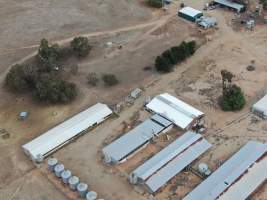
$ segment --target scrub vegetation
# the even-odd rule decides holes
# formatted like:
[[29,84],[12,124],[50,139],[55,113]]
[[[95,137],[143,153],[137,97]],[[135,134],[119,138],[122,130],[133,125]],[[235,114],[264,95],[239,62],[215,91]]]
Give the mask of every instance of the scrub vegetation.
[[175,46],[165,51],[159,56],[158,55],[155,61],[155,66],[157,70],[157,71],[165,73],[170,72],[172,71],[175,65],[182,62],[195,53],[196,49],[196,43],[195,41],[192,41],[188,42],[182,42],[179,46]]

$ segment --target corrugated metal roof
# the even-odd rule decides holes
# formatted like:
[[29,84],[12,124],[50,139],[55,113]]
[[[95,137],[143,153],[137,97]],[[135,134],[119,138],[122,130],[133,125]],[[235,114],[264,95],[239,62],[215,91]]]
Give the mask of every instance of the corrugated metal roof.
[[194,119],[203,115],[205,114],[198,110],[178,99],[167,93],[166,93],[159,95],[152,99],[146,106],[146,107],[154,112],[159,114],[165,117],[183,129],[185,129],[191,124]]
[[264,116],[267,116],[267,95],[264,96],[264,97],[257,102],[252,106],[252,110],[254,110],[258,112],[260,112],[264,114]]
[[180,8],[179,12],[192,17],[196,17],[197,15],[202,14],[202,12],[193,8],[189,7],[185,7],[181,9]]
[[201,135],[190,131],[188,131],[183,135],[169,145],[158,153],[148,160],[143,164],[133,171],[131,176],[134,176],[144,181],[153,174],[166,164],[171,160],[178,155],[187,148],[202,137]]
[[202,18],[201,16],[197,22],[200,26],[206,27],[210,27],[215,25],[216,23],[217,25],[217,19],[215,17],[203,16]]
[[234,9],[238,10],[239,13],[244,7],[245,6],[234,2],[233,2],[226,0],[214,0],[215,3],[218,3],[228,7],[234,8]]
[[83,131],[94,125],[95,123],[99,123],[113,112],[104,104],[98,103],[93,106],[76,115],[65,121],[53,128],[26,144],[22,146],[22,147],[27,154],[31,156],[33,160],[37,159],[39,156],[43,156],[57,147],[63,144]]
[[125,134],[110,144],[108,146],[104,147],[102,151],[104,155],[110,157],[114,161],[118,162],[126,157],[132,152],[139,148],[139,147],[143,145],[161,131],[166,128],[148,118],[147,120],[142,123],[132,130],[126,134]]
[[165,127],[167,127],[171,125],[172,123],[172,122],[165,118],[157,114],[156,114],[152,116],[151,119],[152,120],[156,122]]
[[182,153],[171,161],[148,179],[145,183],[150,192],[150,193],[154,193],[167,183],[167,182],[175,176],[196,159],[211,147],[211,145],[207,140],[203,139],[201,139],[182,152]]
[[242,175],[246,172],[246,170],[258,160],[267,150],[267,144],[264,144],[253,141],[250,141],[235,154],[218,169],[213,173],[182,200],[199,200],[197,199],[206,200],[213,200],[217,198],[228,188]]
[[259,186],[267,180],[267,156],[265,156],[265,158],[256,163],[250,168],[248,170],[242,177],[241,179],[236,182],[229,188],[228,188],[226,192],[221,195],[218,199],[221,200],[244,200],[248,198]]

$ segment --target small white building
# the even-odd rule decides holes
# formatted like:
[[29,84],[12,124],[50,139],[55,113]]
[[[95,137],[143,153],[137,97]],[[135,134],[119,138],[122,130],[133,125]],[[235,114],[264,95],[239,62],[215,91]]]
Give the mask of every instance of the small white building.
[[264,96],[264,97],[257,102],[252,106],[252,112],[256,114],[265,119],[267,119],[267,95]]
[[42,159],[61,147],[66,144],[74,138],[75,138],[88,129],[93,127],[102,122],[110,116],[111,116],[112,112],[106,104],[97,103],[97,104],[70,118],[36,138],[24,145],[22,147],[25,153],[34,161],[40,162]]

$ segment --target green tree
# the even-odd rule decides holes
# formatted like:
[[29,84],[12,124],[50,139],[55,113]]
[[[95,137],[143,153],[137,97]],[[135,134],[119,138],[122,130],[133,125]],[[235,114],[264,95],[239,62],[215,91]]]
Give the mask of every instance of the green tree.
[[91,49],[90,45],[89,44],[88,38],[86,37],[75,37],[71,42],[71,46],[74,52],[80,57],[84,57],[88,55]]
[[267,7],[267,0],[260,0],[260,2],[263,6],[263,7],[266,11]]
[[59,47],[57,44],[49,45],[49,43],[46,39],[42,39],[38,50],[38,55],[39,61],[41,65],[39,66],[39,70],[49,72],[58,68],[59,51]]
[[155,66],[157,70],[157,71],[167,73],[167,72],[171,72],[173,68],[173,66],[166,57],[161,56],[157,56],[156,60],[155,61]]
[[224,90],[226,89],[228,84],[232,83],[232,79],[234,78],[234,74],[233,74],[229,71],[225,70],[221,70],[222,83],[223,89]]
[[157,70],[157,71],[164,72],[169,72],[173,70],[174,66],[175,65],[183,61],[187,58],[191,56],[195,53],[196,49],[196,43],[195,41],[192,41],[188,42],[182,42],[179,46],[175,46],[165,51],[160,55],[162,56],[157,56],[155,60],[155,66]]
[[39,101],[43,101],[49,103],[65,103],[69,102],[75,98],[77,94],[76,87],[74,83],[70,83],[61,79],[55,75],[50,73],[45,73],[40,76],[38,81],[36,84],[36,88],[35,95]]
[[241,89],[241,88],[234,84],[229,86],[224,90],[222,98],[221,106],[224,111],[233,111],[240,110],[243,108],[246,103],[246,101],[243,93]]
[[152,7],[159,8],[163,7],[163,5],[162,0],[149,0],[147,1],[150,6]]
[[99,81],[99,79],[96,73],[92,72],[90,73],[89,73],[87,77],[87,81],[89,85],[96,86]]
[[27,90],[28,88],[28,84],[25,78],[26,77],[23,65],[14,65],[16,66],[12,66],[12,67],[8,73],[5,79],[5,83],[8,88],[13,91],[19,92],[23,92]]
[[175,65],[177,63],[175,57],[176,57],[174,53],[171,49],[169,49],[167,50],[162,53],[162,57],[164,57],[168,62],[169,63],[172,65]]
[[102,79],[106,86],[112,86],[118,84],[119,82],[117,78],[114,74],[103,74],[102,77]]
[[189,55],[193,55],[195,53],[196,49],[196,42],[194,41],[189,41],[191,42],[187,42],[186,45],[187,51]]
[[219,103],[220,103],[221,108],[225,111],[232,111],[241,110],[244,106],[246,102],[244,95],[241,89],[241,88],[234,84],[232,84],[232,79],[236,76],[229,71],[225,70],[221,70],[222,83],[223,93]]

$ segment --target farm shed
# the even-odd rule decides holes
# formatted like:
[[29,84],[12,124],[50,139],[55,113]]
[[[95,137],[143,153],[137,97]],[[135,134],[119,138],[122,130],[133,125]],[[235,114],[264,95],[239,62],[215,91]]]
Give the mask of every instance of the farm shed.
[[257,102],[252,106],[252,112],[256,114],[265,119],[267,119],[267,95],[264,96],[264,97]]
[[106,104],[97,103],[97,104],[70,118],[53,128],[49,130],[40,136],[31,141],[24,145],[22,147],[25,153],[30,156],[33,161],[38,161],[47,156],[67,143],[72,139],[76,137],[83,132],[92,127],[102,122],[110,116],[112,112]]
[[224,6],[232,9],[239,13],[240,12],[244,10],[245,9],[244,5],[240,4],[237,3],[232,1],[226,0],[214,0],[213,2],[222,6]]
[[129,132],[125,134],[113,142],[102,149],[103,154],[104,154],[106,164],[107,163],[112,163],[116,164],[122,162],[123,162],[140,150],[146,146],[150,141],[152,139],[155,137],[170,126],[172,125],[172,122],[171,122],[160,116],[154,116],[150,119],[148,119],[140,124]]
[[[176,157],[174,157],[170,160],[155,173],[148,178],[145,182],[144,184],[145,186],[148,190],[152,194],[156,192],[161,188],[169,181],[180,172],[205,152],[212,146],[208,141],[201,137],[194,142],[191,141],[194,140],[198,137],[199,137],[197,134],[197,137],[195,135],[192,139],[190,139],[181,146],[182,149]],[[180,148],[178,151],[181,150]]]
[[214,200],[218,198],[230,200],[244,200],[254,192],[256,188],[262,184],[266,180],[267,176],[266,170],[267,164],[266,158],[267,154],[267,144],[263,144],[255,141],[250,141],[220,167],[183,199],[184,200],[196,200],[200,199],[205,200]]
[[197,18],[201,17],[202,15],[203,17],[203,13],[200,11],[190,7],[186,7],[182,8],[180,11],[179,9],[178,16],[179,16],[183,18],[192,22],[195,22]]
[[196,20],[196,22],[197,24],[205,29],[207,29],[213,27],[217,25],[217,19],[214,17],[203,16],[199,18]]
[[162,116],[163,116],[173,122],[174,124],[183,129],[187,129],[194,125],[198,120],[204,116],[204,115],[205,114],[198,110],[178,99],[171,95],[167,93],[166,93],[159,95],[152,99],[146,106],[147,109]]
[[130,174],[130,182],[134,184],[140,183],[144,183],[149,177],[155,173],[166,164],[181,153],[182,152],[191,145],[198,140],[202,138],[203,137],[199,134],[193,133],[195,132],[188,131],[183,135],[169,145],[151,158],[144,163],[136,169]]

